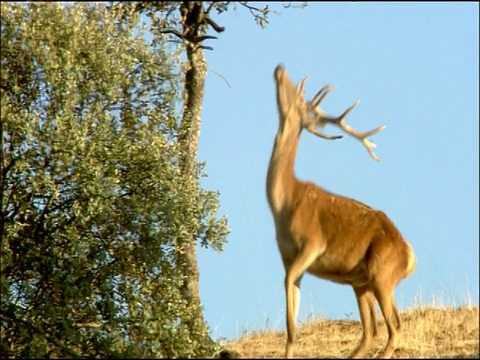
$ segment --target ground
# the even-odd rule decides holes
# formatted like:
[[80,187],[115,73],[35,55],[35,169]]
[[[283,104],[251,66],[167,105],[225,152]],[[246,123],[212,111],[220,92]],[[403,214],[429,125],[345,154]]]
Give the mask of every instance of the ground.
[[[401,313],[403,328],[399,337],[397,349],[393,357],[398,358],[479,358],[479,307],[468,306],[459,308],[439,308],[419,307]],[[297,325],[294,353],[294,357],[311,358],[342,358],[347,357],[360,341],[362,330],[360,322],[351,320],[336,320],[318,319],[312,322]],[[284,352],[286,336],[285,331],[267,331],[247,334],[236,340],[223,344],[228,350],[242,358],[279,358],[284,356]],[[379,323],[379,336],[369,355],[374,358],[385,344],[387,339],[387,330],[382,319]]]

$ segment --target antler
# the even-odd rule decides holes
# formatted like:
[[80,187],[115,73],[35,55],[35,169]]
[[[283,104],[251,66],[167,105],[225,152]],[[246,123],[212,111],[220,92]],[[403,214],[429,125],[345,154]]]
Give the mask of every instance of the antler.
[[[316,115],[315,121],[313,121],[305,125],[307,130],[320,137],[327,139],[337,139],[343,136],[333,136],[322,133],[314,128],[319,126],[322,127],[329,123],[339,126],[343,131],[357,139],[360,140],[367,150],[370,156],[377,162],[381,160],[374,154],[373,150],[377,145],[367,138],[377,133],[386,128],[385,124],[369,131],[363,132],[354,129],[345,123],[345,119],[350,112],[359,104],[360,100],[355,101],[350,107],[346,109],[344,113],[338,117],[332,117],[326,114],[319,106],[329,92],[334,91],[334,86],[326,85],[319,90],[319,91],[310,102],[306,103],[307,111],[312,112]],[[309,78],[304,78],[297,86],[298,93],[303,99],[305,81]]]
[[[323,100],[328,93],[335,87],[327,85],[322,88],[309,103],[304,103],[304,86],[306,81],[310,78],[306,77],[297,84],[296,89],[298,95],[298,99],[304,106],[306,105],[307,112],[315,111],[315,107],[319,105]],[[326,125],[326,121],[322,121],[322,117],[318,117],[304,126],[310,131],[310,132],[320,137],[325,139],[332,140],[338,139],[344,137],[341,135],[331,135],[325,134],[317,130],[316,127],[322,127],[322,128]],[[317,109],[321,111],[321,109]]]

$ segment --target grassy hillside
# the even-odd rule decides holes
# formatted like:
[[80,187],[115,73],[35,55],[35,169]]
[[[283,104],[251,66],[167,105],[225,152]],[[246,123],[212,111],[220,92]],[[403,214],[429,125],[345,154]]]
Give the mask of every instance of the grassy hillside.
[[[394,358],[479,358],[479,307],[449,308],[445,309],[421,307],[402,312],[403,328],[398,341],[399,349],[394,353]],[[309,323],[297,326],[294,353],[294,357],[327,358],[338,358],[347,357],[360,341],[362,330],[360,322],[351,320],[331,320],[319,319]],[[285,331],[269,331],[265,332],[257,332],[245,335],[239,339],[225,344],[226,348],[238,353],[241,358],[276,358],[283,357],[286,337]],[[369,355],[373,357],[380,351],[387,341],[387,330],[382,318],[379,324],[379,335]]]

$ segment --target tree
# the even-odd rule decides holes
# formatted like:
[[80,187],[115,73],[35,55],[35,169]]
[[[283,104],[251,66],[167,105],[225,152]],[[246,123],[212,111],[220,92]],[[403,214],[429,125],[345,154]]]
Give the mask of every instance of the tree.
[[[207,73],[207,67],[204,50],[214,50],[211,46],[205,45],[206,40],[216,39],[216,36],[206,34],[211,30],[217,33],[223,32],[225,28],[212,19],[212,12],[220,14],[238,5],[248,10],[258,24],[263,28],[268,24],[268,16],[271,10],[267,5],[260,7],[251,4],[247,1],[234,2],[214,1],[182,1],[178,2],[166,1],[141,1],[130,4],[136,12],[147,15],[151,21],[151,31],[156,38],[163,41],[167,40],[176,42],[186,55],[185,73],[183,93],[183,113],[179,127],[179,143],[183,151],[183,156],[180,162],[180,167],[186,176],[185,189],[194,194],[196,190],[195,175],[195,168],[200,130],[205,81]],[[199,272],[196,257],[196,250],[195,231],[190,231],[187,235],[185,252],[181,254],[181,262],[186,264],[187,277],[182,289],[182,293],[186,302],[192,305],[191,307],[199,310],[194,319],[200,319],[200,323],[205,324],[200,306],[198,282],[199,278]],[[292,6],[290,2],[282,2],[285,8]],[[212,343],[208,335],[203,342]],[[307,3],[301,3],[300,7],[305,7]]]
[[[0,223],[1,245],[0,355],[28,357],[180,357],[211,356],[216,350],[214,344],[201,342],[208,335],[199,304],[185,302],[191,268],[189,254],[192,244],[199,243],[221,249],[228,233],[226,218],[217,218],[217,192],[202,190],[198,183],[202,168],[186,145],[194,131],[187,128],[188,121],[179,121],[177,107],[182,84],[178,80],[179,56],[159,38],[152,47],[146,42],[138,14],[120,3],[108,11],[104,4],[84,4],[34,3],[1,3],[1,54]],[[200,121],[192,114],[192,124]]]

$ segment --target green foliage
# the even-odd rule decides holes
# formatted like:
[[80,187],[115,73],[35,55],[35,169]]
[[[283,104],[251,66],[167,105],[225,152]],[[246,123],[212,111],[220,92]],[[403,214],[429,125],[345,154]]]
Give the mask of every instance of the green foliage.
[[198,243],[221,250],[229,230],[224,217],[217,219],[218,193],[201,189],[197,181],[203,169],[198,165],[196,193],[193,197],[180,186],[191,181],[180,170],[179,161],[185,154],[177,142],[178,112],[182,85],[175,71],[181,68],[178,56],[166,51],[164,45],[157,41],[154,48],[146,42],[139,16],[121,5],[109,12],[104,4],[16,3],[1,2],[1,151],[0,164],[1,297],[0,319],[1,331],[0,356],[5,357],[178,357],[211,356],[216,349],[199,344],[205,330],[194,318],[195,311],[187,306],[180,292],[185,276],[180,256],[193,232]]

